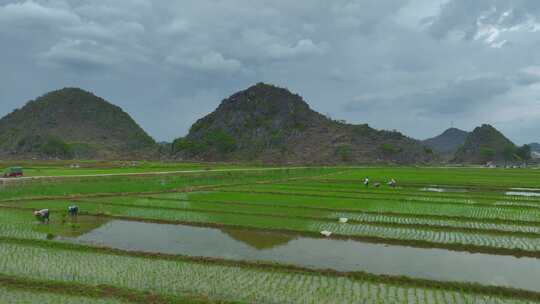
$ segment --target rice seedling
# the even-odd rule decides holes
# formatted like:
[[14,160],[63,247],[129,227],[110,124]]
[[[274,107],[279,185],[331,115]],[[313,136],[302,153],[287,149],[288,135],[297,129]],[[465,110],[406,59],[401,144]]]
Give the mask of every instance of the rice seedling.
[[188,193],[188,200],[201,201],[225,201],[253,203],[257,203],[275,205],[287,205],[301,207],[319,207],[337,209],[343,209],[372,212],[392,212],[410,214],[441,215],[485,219],[517,220],[522,221],[540,221],[540,209],[534,209],[515,207],[510,208],[494,205],[488,209],[484,206],[469,204],[442,204],[434,203],[428,200],[422,202],[410,200],[392,201],[381,199],[346,198],[319,195],[262,193],[252,192],[214,192],[210,193]]
[[64,304],[115,304],[128,303],[110,298],[104,299],[100,299],[69,295],[57,294],[49,292],[40,292],[6,288],[0,286],[0,303],[32,303],[55,304],[61,303]]
[[[115,204],[133,206],[140,206],[156,208],[169,208],[181,210],[228,212],[249,213],[253,215],[274,215],[294,217],[308,217],[324,219],[337,220],[342,217],[348,218],[359,221],[373,223],[391,223],[415,225],[425,225],[441,227],[457,228],[461,228],[515,232],[540,233],[540,225],[529,225],[513,223],[501,223],[481,221],[477,221],[473,219],[442,219],[434,217],[415,217],[413,213],[411,216],[403,215],[398,215],[342,211],[337,210],[311,209],[292,205],[260,204],[221,202],[188,201],[173,199],[168,199],[166,195],[154,195],[155,198],[149,199],[144,197],[130,196],[99,198],[84,200],[90,202],[101,202],[114,205]],[[188,199],[185,193],[183,199]],[[160,199],[156,197],[164,197],[167,199]]]
[[[434,244],[450,245],[459,244],[495,248],[514,249],[533,252],[540,251],[540,238],[520,235],[509,232],[505,234],[500,233],[496,234],[487,232],[448,231],[426,227],[412,226],[408,227],[389,225],[380,222],[366,223],[349,223],[345,225],[334,221],[311,219],[300,219],[292,217],[276,217],[264,215],[246,215],[230,213],[215,213],[154,208],[129,207],[88,203],[83,205],[86,211],[111,215],[118,217],[167,221],[182,223],[196,223],[206,225],[208,224],[263,229],[282,230],[305,232],[316,234],[323,230],[331,231],[333,235],[342,236],[375,238],[392,240],[429,242]],[[0,227],[7,226],[0,233],[0,235],[29,238],[29,237],[42,238],[41,234],[36,236],[34,231],[25,228],[20,230],[8,221],[0,223]],[[61,210],[65,209],[69,202],[58,202],[37,201],[29,203],[32,208],[43,208],[55,205]]]
[[[355,303],[362,301],[369,303],[462,303],[469,300],[478,301],[509,303],[533,303],[518,297],[514,299],[507,296],[487,295],[479,294],[466,290],[461,291],[387,283],[380,281],[364,280],[341,276],[331,276],[322,274],[297,272],[194,263],[188,262],[102,254],[98,253],[49,248],[43,248],[14,244],[0,243],[0,253],[5,259],[0,260],[0,273],[34,279],[45,279],[54,281],[82,283],[95,286],[103,284],[170,295],[189,293],[208,295],[212,299],[234,300],[251,303]],[[435,299],[443,300],[443,302],[435,302]]]

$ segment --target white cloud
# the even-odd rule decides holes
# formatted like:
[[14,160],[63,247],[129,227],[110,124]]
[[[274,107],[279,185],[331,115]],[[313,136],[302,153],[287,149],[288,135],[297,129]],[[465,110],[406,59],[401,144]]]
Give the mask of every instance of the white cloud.
[[519,0],[515,1],[499,0],[478,0],[474,1],[464,0],[449,0],[442,8],[441,12],[435,17],[430,19],[430,30],[433,35],[439,38],[447,36],[455,32],[463,33],[463,38],[468,39],[480,40],[490,47],[500,48],[506,44],[505,40],[510,41],[512,32],[534,32],[538,28],[540,9],[540,2],[535,0]]
[[75,66],[76,67],[105,67],[108,65],[114,64],[118,59],[115,54],[115,50],[109,47],[102,46],[98,42],[90,40],[76,40],[66,39],[53,46],[46,52],[38,56],[46,62],[44,63],[52,63],[62,65],[66,64]]
[[312,40],[308,39],[300,39],[296,44],[292,46],[288,46],[276,44],[269,45],[267,49],[268,55],[273,58],[287,58],[302,55],[319,54],[324,52],[323,48],[314,44]]
[[244,50],[239,52],[244,56],[249,58],[252,57],[275,59],[277,60],[309,55],[318,55],[323,54],[326,50],[326,46],[323,44],[317,44],[308,38],[301,38],[295,41],[289,42],[290,39],[276,35],[271,34],[265,31],[258,29],[250,29],[242,31],[242,36],[241,45]]
[[44,6],[36,2],[30,0],[28,1],[13,3],[9,3],[3,6],[0,6],[0,28],[7,30],[11,30],[19,28],[25,28],[30,29],[42,27],[48,27],[74,25],[81,23],[79,16],[68,10],[61,8],[50,7]]
[[170,23],[158,29],[158,32],[165,35],[172,36],[188,34],[190,29],[190,26],[188,21],[183,19],[175,19]]
[[62,28],[62,33],[74,37],[96,39],[109,41],[134,41],[141,37],[146,32],[144,25],[137,22],[118,20],[119,21],[114,21],[107,24],[102,24],[91,21],[72,26]]
[[239,72],[242,68],[242,63],[235,59],[227,59],[221,54],[215,51],[210,51],[198,56],[193,55],[189,56],[180,54],[167,57],[167,62],[192,69],[196,71],[205,72],[221,72],[228,73]]

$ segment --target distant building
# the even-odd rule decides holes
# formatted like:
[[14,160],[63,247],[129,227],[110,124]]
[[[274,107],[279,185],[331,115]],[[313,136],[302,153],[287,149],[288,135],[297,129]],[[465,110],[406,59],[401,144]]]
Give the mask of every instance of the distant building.
[[485,166],[485,167],[490,168],[497,168],[497,164],[493,163],[495,162],[489,161],[491,162],[487,162]]

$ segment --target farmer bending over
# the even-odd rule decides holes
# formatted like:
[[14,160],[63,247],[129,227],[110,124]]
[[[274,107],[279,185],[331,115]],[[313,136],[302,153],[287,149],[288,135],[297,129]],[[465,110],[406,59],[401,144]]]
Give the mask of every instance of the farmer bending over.
[[363,184],[364,182],[365,187],[368,187],[369,185],[369,178],[367,177],[365,178]]
[[50,214],[48,209],[41,209],[43,210],[35,211],[34,210],[34,214],[40,221],[44,222],[47,222],[48,224],[49,220]]
[[78,206],[74,205],[68,207],[68,215],[73,217],[78,215],[79,210]]
[[392,178],[388,184],[390,187],[395,188],[397,184],[396,180]]

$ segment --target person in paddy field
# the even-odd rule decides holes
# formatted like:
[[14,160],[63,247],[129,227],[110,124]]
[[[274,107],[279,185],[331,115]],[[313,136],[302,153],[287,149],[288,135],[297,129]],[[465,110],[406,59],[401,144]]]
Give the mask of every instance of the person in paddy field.
[[77,216],[79,211],[79,207],[75,205],[73,205],[68,207],[68,215],[72,217],[73,217]]
[[41,209],[43,210],[35,211],[34,212],[34,216],[36,216],[41,222],[45,223],[49,223],[50,215],[50,213],[48,209]]

